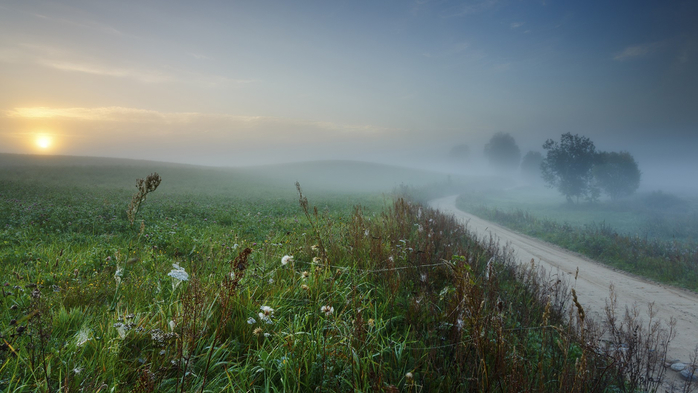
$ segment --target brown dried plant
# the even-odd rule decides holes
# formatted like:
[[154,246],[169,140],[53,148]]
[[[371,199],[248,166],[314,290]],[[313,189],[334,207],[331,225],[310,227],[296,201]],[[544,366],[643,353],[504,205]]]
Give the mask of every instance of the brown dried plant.
[[126,210],[129,221],[132,226],[135,221],[136,217],[142,203],[145,202],[147,195],[157,189],[161,182],[161,176],[155,172],[146,177],[145,179],[137,179],[136,183],[136,187],[138,190],[133,196],[132,200],[127,210]]

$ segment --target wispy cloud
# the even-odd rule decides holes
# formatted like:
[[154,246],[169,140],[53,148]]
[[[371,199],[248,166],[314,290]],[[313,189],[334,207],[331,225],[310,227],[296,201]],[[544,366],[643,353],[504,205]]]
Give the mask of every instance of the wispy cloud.
[[202,54],[196,53],[186,53],[190,56],[198,60],[209,60],[212,58],[210,57]]
[[109,77],[129,79],[144,83],[180,83],[208,87],[215,87],[244,84],[257,82],[257,79],[239,79],[213,74],[205,74],[183,70],[174,70],[168,67],[161,68],[127,64],[123,65],[108,64],[103,61],[91,59],[87,56],[72,52],[63,48],[31,43],[19,43],[0,47],[0,61],[14,63],[30,63],[62,71],[88,74]]
[[510,25],[511,29],[516,29],[523,26],[526,23],[522,22],[512,22]]
[[63,71],[84,73],[96,75],[127,78],[148,83],[158,83],[172,81],[173,79],[171,76],[161,72],[149,70],[112,67],[95,64],[55,60],[47,60],[41,59],[36,62],[41,65]]
[[23,107],[11,109],[4,112],[5,117],[13,119],[52,119],[85,122],[96,122],[144,124],[179,125],[192,126],[191,131],[204,124],[207,128],[230,129],[275,129],[282,130],[287,128],[296,129],[310,129],[328,131],[345,134],[371,134],[384,133],[397,130],[392,128],[363,124],[346,124],[324,121],[275,117],[271,116],[250,116],[226,114],[187,112],[164,112],[137,108],[117,107],[108,107],[86,108],[82,107],[64,108],[38,107]]
[[648,43],[644,44],[636,45],[626,47],[624,50],[618,53],[613,58],[618,61],[630,60],[631,59],[643,57],[651,54],[657,50],[661,46],[657,43]]
[[474,14],[480,13],[488,10],[499,4],[499,0],[471,0],[458,5],[458,6],[450,9],[442,14],[442,17],[448,18],[453,17],[459,17]]

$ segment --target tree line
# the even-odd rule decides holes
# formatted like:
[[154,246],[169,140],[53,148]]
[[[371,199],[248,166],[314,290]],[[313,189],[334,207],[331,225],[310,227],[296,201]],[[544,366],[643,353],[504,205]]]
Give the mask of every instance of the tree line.
[[[530,151],[522,158],[520,150],[513,137],[509,133],[495,133],[485,146],[484,153],[491,166],[501,172],[510,172],[519,168],[524,176],[530,179],[542,178],[548,187],[555,188],[570,202],[578,201],[582,198],[589,201],[597,201],[602,193],[614,200],[633,194],[639,187],[641,175],[638,165],[633,156],[627,151],[613,152],[597,151],[593,142],[587,137],[569,133],[562,134],[559,141],[548,139],[542,146],[546,153],[544,157],[540,152]],[[467,145],[458,145],[451,150],[450,157],[461,161],[471,153]]]

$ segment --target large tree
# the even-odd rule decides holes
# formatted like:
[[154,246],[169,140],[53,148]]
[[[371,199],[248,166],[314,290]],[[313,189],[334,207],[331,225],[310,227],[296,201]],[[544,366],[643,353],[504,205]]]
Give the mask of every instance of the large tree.
[[566,133],[561,136],[560,143],[549,138],[542,147],[548,152],[541,165],[543,178],[550,187],[556,187],[571,203],[573,198],[579,199],[584,196],[593,198],[595,194],[592,182],[593,177],[592,170],[596,155],[594,143],[587,137]]
[[491,166],[501,171],[512,171],[518,168],[521,158],[520,150],[511,134],[499,132],[494,135],[487,144],[484,149],[484,153],[490,163]]
[[630,153],[621,151],[622,152],[601,152],[596,155],[593,172],[596,183],[611,199],[616,199],[630,195],[636,191],[639,186],[641,174],[637,164]]

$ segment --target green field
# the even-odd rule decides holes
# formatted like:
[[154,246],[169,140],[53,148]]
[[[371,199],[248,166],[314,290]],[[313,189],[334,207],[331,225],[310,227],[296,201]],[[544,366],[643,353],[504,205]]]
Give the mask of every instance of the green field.
[[639,193],[629,198],[616,201],[607,200],[594,203],[569,204],[556,191],[535,187],[481,190],[461,194],[456,202],[459,208],[518,231],[550,242],[620,269],[658,281],[698,291],[698,198],[689,196],[680,197],[659,191]]
[[569,204],[557,191],[541,187],[526,186],[506,189],[498,188],[464,193],[458,201],[463,210],[473,210],[478,208],[495,209],[505,212],[525,212],[539,219],[578,227],[600,225],[607,225],[620,234],[650,239],[692,242],[698,240],[698,197],[686,196],[680,197],[659,191],[649,192],[641,192],[631,197],[617,201],[605,200],[595,203]]
[[[402,183],[423,187],[447,176],[367,163],[327,162],[248,168],[208,168],[150,162],[91,158],[0,155],[0,285],[0,389],[4,392],[62,391],[116,392],[273,391],[588,391],[592,388],[633,391],[640,381],[626,378],[627,370],[616,367],[618,352],[599,352],[600,337],[585,324],[583,309],[567,315],[570,296],[565,283],[554,284],[534,268],[519,268],[493,243],[479,243],[451,218],[392,195],[391,188]],[[126,213],[136,180],[156,171],[162,176],[161,186],[147,196],[132,226]],[[629,324],[614,338],[620,346],[635,325]],[[301,180],[305,201],[293,185]]]

